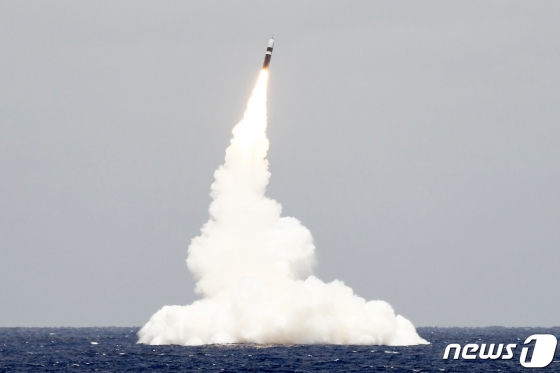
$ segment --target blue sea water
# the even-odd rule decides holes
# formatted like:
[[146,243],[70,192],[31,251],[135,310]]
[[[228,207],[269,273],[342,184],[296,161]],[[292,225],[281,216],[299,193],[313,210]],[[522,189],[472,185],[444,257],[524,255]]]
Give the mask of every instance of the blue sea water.
[[[0,328],[0,372],[177,372],[406,372],[515,372],[528,371],[519,362],[521,349],[526,338],[533,334],[552,334],[560,338],[560,328],[503,328],[499,327],[481,328],[418,328],[419,335],[430,341],[430,345],[402,347],[374,346],[298,345],[291,346],[234,344],[190,347],[178,346],[152,346],[136,344],[138,328],[113,328]],[[457,343],[463,346],[468,343],[515,343],[514,358],[510,360],[462,360],[442,360],[445,348],[450,343]],[[539,372],[560,372],[560,353],[558,348],[554,360],[548,367],[532,370]]]

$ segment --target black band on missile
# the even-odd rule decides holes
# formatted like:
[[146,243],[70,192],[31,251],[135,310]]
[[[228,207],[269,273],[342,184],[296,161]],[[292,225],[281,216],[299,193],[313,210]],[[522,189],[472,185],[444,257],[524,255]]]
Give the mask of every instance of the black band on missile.
[[273,48],[272,47],[268,47],[267,50],[268,51],[272,52]]

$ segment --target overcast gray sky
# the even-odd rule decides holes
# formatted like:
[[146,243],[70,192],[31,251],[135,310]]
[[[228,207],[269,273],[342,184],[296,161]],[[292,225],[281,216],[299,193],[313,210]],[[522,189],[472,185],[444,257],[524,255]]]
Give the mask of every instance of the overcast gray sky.
[[268,194],[282,203],[285,215],[297,217],[313,232],[318,252],[317,276],[327,281],[341,279],[365,299],[384,299],[417,326],[560,326],[560,189],[560,2],[556,1],[142,1],[0,1],[0,326],[83,326],[142,325],[164,304],[188,304],[194,300],[193,281],[185,266],[188,244],[208,217],[209,193],[214,171],[222,162],[232,128],[241,118],[260,69],[268,38],[274,33],[276,40],[269,87],[269,154],[272,176]]

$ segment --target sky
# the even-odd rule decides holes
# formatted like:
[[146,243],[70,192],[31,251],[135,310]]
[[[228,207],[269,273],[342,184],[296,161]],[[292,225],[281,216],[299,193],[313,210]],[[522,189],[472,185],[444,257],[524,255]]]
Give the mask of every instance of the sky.
[[270,69],[268,112],[271,180],[267,195],[282,203],[284,215],[296,217],[312,232],[317,250],[316,275],[324,281],[342,280],[363,298],[385,300],[417,326],[560,326],[560,270],[560,38],[560,1],[241,1],[55,1],[0,1],[0,326],[141,326],[163,305],[188,304],[197,299],[192,278],[185,265],[188,244],[207,220],[213,172],[223,161],[233,127],[241,118],[261,67],[268,40],[273,33],[276,41]]

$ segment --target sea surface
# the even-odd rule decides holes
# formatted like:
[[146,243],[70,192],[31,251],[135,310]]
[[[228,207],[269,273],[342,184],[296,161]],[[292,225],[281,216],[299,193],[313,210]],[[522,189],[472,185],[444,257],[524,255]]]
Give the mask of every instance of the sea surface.
[[[520,372],[524,371],[541,372],[560,372],[560,348],[557,348],[553,362],[547,368],[529,369],[522,367],[519,360],[524,340],[532,334],[553,334],[560,339],[560,328],[504,328],[500,327],[478,328],[418,328],[419,335],[432,343],[428,345],[401,347],[377,346],[301,345],[254,345],[250,344],[214,345],[192,347],[178,346],[153,346],[136,344],[138,327],[122,328],[0,328],[0,372],[204,372]],[[445,349],[449,343],[467,344],[516,343],[513,360],[486,360],[442,359]],[[531,352],[535,342],[528,347]]]

